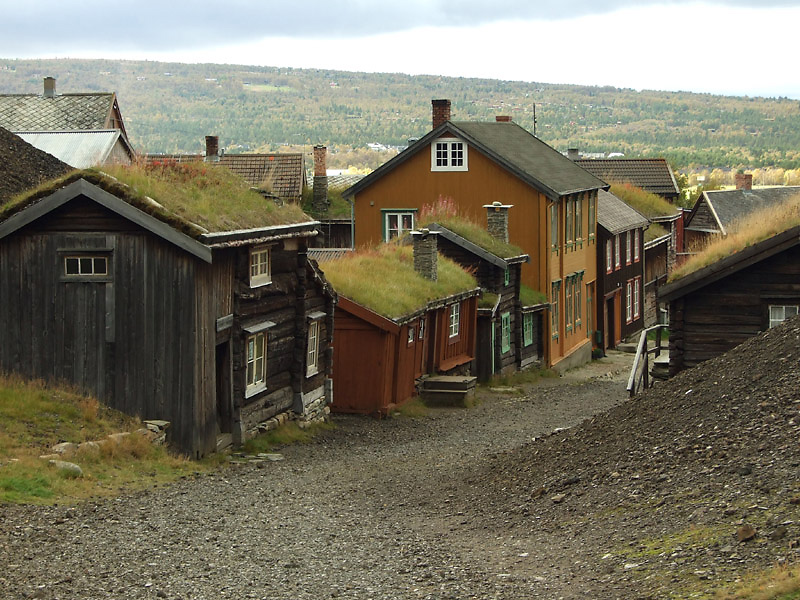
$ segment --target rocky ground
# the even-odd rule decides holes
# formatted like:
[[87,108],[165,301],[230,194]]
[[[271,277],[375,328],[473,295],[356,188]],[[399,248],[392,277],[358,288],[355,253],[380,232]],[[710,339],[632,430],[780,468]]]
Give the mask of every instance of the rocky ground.
[[309,445],[283,449],[283,462],[252,462],[145,492],[70,508],[0,507],[0,589],[4,598],[373,598],[682,598],[734,579],[745,570],[796,558],[800,527],[800,456],[797,433],[800,363],[800,320],[744,345],[725,360],[710,362],[628,402],[623,389],[631,357],[618,354],[566,375],[514,391],[480,391],[483,401],[473,409],[435,409],[427,419],[335,417],[337,427]]

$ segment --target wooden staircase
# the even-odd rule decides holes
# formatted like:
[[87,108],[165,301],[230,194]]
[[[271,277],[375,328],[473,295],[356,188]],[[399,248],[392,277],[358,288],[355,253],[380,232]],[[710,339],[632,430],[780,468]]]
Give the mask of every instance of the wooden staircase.
[[431,405],[466,406],[474,395],[477,381],[477,377],[471,376],[431,376],[422,380],[419,387],[420,396],[425,403]]

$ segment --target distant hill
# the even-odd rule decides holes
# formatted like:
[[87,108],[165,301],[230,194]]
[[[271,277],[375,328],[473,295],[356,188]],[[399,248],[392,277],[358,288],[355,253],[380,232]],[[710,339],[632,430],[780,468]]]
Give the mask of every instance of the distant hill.
[[206,134],[219,134],[221,145],[231,150],[274,150],[284,145],[327,144],[332,150],[364,147],[370,142],[402,146],[409,138],[423,136],[430,128],[430,99],[452,99],[454,120],[488,120],[499,114],[509,114],[521,125],[533,131],[533,107],[536,103],[537,136],[561,151],[577,146],[582,152],[620,152],[628,156],[665,156],[675,167],[800,168],[800,104],[796,100],[721,96],[683,92],[666,92],[483,79],[358,73],[327,70],[109,60],[0,60],[0,93],[40,93],[44,76],[55,76],[58,92],[116,91],[131,140],[137,150],[151,152],[197,152]]

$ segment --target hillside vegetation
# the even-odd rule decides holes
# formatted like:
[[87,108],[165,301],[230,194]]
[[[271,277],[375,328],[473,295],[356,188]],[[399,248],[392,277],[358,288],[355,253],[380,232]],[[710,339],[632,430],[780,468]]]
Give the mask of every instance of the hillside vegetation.
[[454,120],[488,120],[499,114],[510,114],[521,125],[533,131],[535,102],[538,136],[561,151],[574,146],[585,152],[620,152],[630,156],[664,156],[678,168],[703,166],[741,168],[773,166],[788,169],[800,168],[800,104],[795,100],[721,96],[680,92],[664,92],[484,79],[359,73],[310,69],[109,60],[0,60],[0,90],[4,93],[41,93],[43,76],[57,77],[57,92],[116,91],[131,140],[138,150],[150,152],[195,152],[201,150],[204,135],[217,134],[228,151],[274,150],[286,145],[327,144],[334,153],[376,142],[387,145],[405,145],[409,137],[420,137],[430,129],[430,98],[450,98],[453,102]]

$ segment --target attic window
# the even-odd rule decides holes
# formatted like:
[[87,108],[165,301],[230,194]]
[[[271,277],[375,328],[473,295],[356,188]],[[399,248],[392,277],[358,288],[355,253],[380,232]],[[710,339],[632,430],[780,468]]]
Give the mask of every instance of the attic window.
[[468,171],[468,161],[467,144],[462,140],[455,138],[441,138],[432,142],[431,149],[431,171]]
[[250,250],[249,261],[249,277],[250,287],[257,287],[271,283],[271,276],[270,253],[269,248],[255,248]]
[[60,278],[64,281],[83,281],[106,282],[111,281],[111,274],[110,270],[111,264],[111,251],[107,249],[88,251],[82,250],[58,250],[63,270]]

